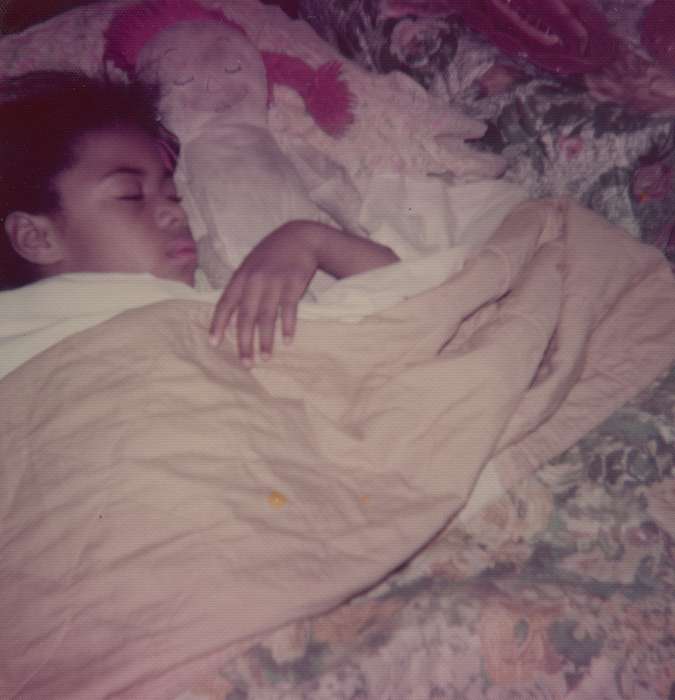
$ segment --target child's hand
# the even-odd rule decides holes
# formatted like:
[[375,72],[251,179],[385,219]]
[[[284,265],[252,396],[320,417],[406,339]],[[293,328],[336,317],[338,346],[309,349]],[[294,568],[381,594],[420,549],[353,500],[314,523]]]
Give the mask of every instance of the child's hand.
[[251,367],[253,361],[256,330],[259,337],[259,349],[262,359],[269,357],[272,351],[277,317],[281,316],[283,338],[290,342],[294,334],[298,304],[318,267],[339,279],[398,261],[397,256],[388,248],[362,237],[317,222],[298,220],[283,225],[271,233],[257,245],[234,274],[217,303],[210,330],[212,344],[219,345],[235,311],[237,315],[237,337],[240,357],[245,366]]
[[259,338],[259,348],[262,359],[266,359],[272,353],[277,317],[281,317],[283,337],[290,342],[295,332],[297,306],[313,276],[319,264],[317,250],[318,237],[307,222],[294,221],[280,227],[271,233],[254,248],[234,274],[217,303],[211,325],[210,334],[213,345],[219,345],[235,311],[237,316],[237,336],[240,359],[245,366],[250,367],[253,361],[256,330]]

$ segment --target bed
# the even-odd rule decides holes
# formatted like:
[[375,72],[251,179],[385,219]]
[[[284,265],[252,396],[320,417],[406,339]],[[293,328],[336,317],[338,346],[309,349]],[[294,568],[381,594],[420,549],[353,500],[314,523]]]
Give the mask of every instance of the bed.
[[[611,352],[621,333],[609,333],[596,351],[617,364],[596,370],[615,375],[614,404],[587,403],[578,438],[560,450],[553,444],[541,465],[529,451],[513,452],[504,489],[484,487],[486,496],[461,513],[456,507],[417,543],[408,536],[419,524],[413,511],[397,523],[403,546],[395,566],[371,567],[363,579],[306,606],[296,605],[291,620],[245,610],[236,613],[257,619],[249,634],[212,647],[209,657],[197,659],[198,639],[184,650],[180,673],[156,679],[149,670],[155,650],[147,641],[133,648],[144,661],[136,678],[103,663],[92,668],[126,680],[99,690],[95,671],[80,670],[81,687],[57,684],[66,667],[44,665],[54,685],[30,693],[32,673],[15,686],[12,666],[0,663],[2,695],[27,698],[58,697],[53,688],[69,688],[62,697],[158,697],[174,700],[341,698],[539,700],[565,698],[652,700],[675,697],[675,343],[667,346],[675,325],[675,309],[656,286],[652,313],[661,316],[660,341],[652,344],[649,288],[641,301],[644,323],[631,325],[643,348],[630,347],[642,366],[638,390],[621,380],[625,358]],[[642,240],[674,262],[675,190],[670,179],[674,160],[672,113],[663,86],[652,102],[635,103],[636,91],[620,93],[617,78],[607,68],[603,78],[556,75],[524,60],[510,59],[441,2],[302,1],[284,6],[313,28],[345,62],[352,61],[377,74],[402,71],[453,108],[488,125],[482,134],[466,139],[478,167],[496,168],[502,178],[525,187],[530,198],[573,197],[612,225],[623,228],[632,242]],[[30,30],[0,39],[0,66],[9,74],[54,63],[54,47],[63,36],[60,64],[91,67],[101,54],[101,30],[120,1],[104,1],[77,8]],[[612,30],[635,48],[640,17],[648,1],[598,2]],[[34,652],[50,635],[22,637],[19,616],[3,623],[4,647]],[[85,389],[85,377],[69,388],[44,362],[33,371],[43,386],[72,398]],[[23,488],[30,497],[31,479],[12,481],[10,452],[2,451],[5,507]],[[59,569],[62,550],[55,541],[33,553],[42,570]],[[38,427],[45,407],[35,401],[4,418]],[[557,199],[547,199],[583,232],[598,222]],[[650,257],[640,281],[668,284],[658,256]],[[274,514],[286,505],[283,482],[266,499]],[[103,353],[96,335],[89,335],[82,362]],[[151,504],[156,483],[150,473],[137,503]],[[14,595],[16,569],[4,568],[0,584]],[[579,246],[565,257],[602,256],[601,249]],[[15,395],[28,390],[30,376],[10,377]],[[113,327],[121,343],[140,322]],[[13,538],[3,539],[5,561],[14,561]],[[372,548],[395,549],[396,543],[373,536]],[[156,510],[186,517],[177,504],[166,503]],[[93,629],[85,641],[93,647],[108,640]],[[203,312],[184,307],[196,325],[205,324]],[[175,618],[167,618],[166,633],[180,620],[180,605],[174,602]],[[147,375],[160,371],[147,356],[140,365]],[[277,9],[267,8],[280,27],[290,21]],[[315,507],[330,517],[330,492]],[[129,538],[135,521],[114,522]],[[125,368],[110,362],[104,372],[116,377]],[[236,14],[248,2],[220,3]],[[43,497],[50,485],[36,477],[35,486]],[[356,545],[341,539],[335,557]],[[216,375],[212,360],[204,359],[206,376]],[[141,692],[130,682],[142,677],[147,684]],[[31,599],[34,617],[41,614],[41,602]],[[321,332],[306,347],[322,347]],[[501,67],[486,80],[486,70],[496,63]],[[153,330],[146,316],[138,315],[142,326]],[[392,502],[401,494],[382,488]],[[197,590],[198,567],[189,573]],[[42,451],[55,447],[54,432]],[[612,79],[616,102],[607,99]],[[419,508],[438,508],[433,498]],[[167,324],[177,323],[166,306]],[[527,214],[536,225],[539,209]],[[284,595],[303,598],[291,587]]]

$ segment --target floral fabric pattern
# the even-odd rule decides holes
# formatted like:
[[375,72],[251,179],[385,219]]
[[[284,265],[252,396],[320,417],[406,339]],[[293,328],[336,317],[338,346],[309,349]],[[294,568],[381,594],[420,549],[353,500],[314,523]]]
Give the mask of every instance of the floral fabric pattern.
[[669,180],[673,146],[673,120],[668,117],[653,117],[628,111],[616,104],[597,102],[578,85],[536,78],[515,87],[508,96],[500,95],[473,100],[470,113],[485,119],[488,125],[487,133],[476,145],[489,151],[502,154],[509,163],[508,178],[523,183],[535,197],[568,194],[643,240],[654,242],[658,231],[675,213],[675,190]]
[[[505,177],[526,186],[532,197],[570,195],[640,239],[659,246],[675,264],[675,188],[671,175],[675,157],[675,129],[671,114],[653,114],[597,99],[580,77],[556,77],[527,63],[511,61],[479,35],[465,28],[456,14],[444,17],[407,15],[400,10],[407,3],[398,1],[396,17],[390,16],[388,0],[350,0],[344,3],[325,3],[320,0],[300,0],[300,13],[323,37],[366,68],[382,72],[401,70],[487,124],[487,132],[474,146],[503,156],[510,165]],[[630,46],[636,45],[641,15],[650,0],[596,0],[611,29]],[[410,8],[423,4],[416,0]]]
[[332,3],[310,0],[299,0],[299,14],[326,40],[340,50],[343,55],[356,61],[368,69],[383,73],[399,70],[408,74],[426,87],[430,87],[438,75],[446,69],[453,59],[456,52],[459,27],[453,19],[420,17],[390,17],[383,6],[381,0],[345,0],[338,3]]

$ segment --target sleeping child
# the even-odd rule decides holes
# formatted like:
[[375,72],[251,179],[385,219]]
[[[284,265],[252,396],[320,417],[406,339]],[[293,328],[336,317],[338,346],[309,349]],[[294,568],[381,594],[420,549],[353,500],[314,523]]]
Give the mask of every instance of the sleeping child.
[[[1,82],[0,127],[3,138],[0,147],[0,216],[14,251],[29,264],[26,283],[32,283],[31,294],[49,298],[49,281],[65,276],[71,281],[91,280],[87,273],[99,275],[147,273],[162,280],[194,286],[197,263],[197,248],[173,181],[172,161],[167,153],[165,133],[157,114],[158,89],[136,83],[125,84],[72,72],[40,71]],[[218,346],[234,317],[239,355],[243,364],[250,367],[257,349],[263,359],[271,354],[278,319],[285,341],[293,338],[298,304],[317,269],[340,279],[397,261],[391,248],[326,224],[307,220],[292,220],[271,231],[246,257],[228,281],[215,306],[210,329],[211,341]],[[18,290],[1,293],[0,305],[16,305]],[[49,115],[49,129],[45,128],[45,115]]]

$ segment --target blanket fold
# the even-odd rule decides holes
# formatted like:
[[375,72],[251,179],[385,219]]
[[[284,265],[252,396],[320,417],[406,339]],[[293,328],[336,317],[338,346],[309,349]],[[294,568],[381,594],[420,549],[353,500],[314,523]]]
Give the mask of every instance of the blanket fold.
[[277,344],[273,359],[247,372],[238,364],[233,336],[218,350],[207,343],[211,305],[190,300],[166,301],[129,311],[61,341],[1,380],[0,474],[0,614],[11,634],[0,635],[0,696],[166,698],[185,679],[219,661],[231,645],[296,618],[324,611],[373,584],[416,553],[460,512],[488,461],[508,486],[576,439],[668,366],[675,356],[675,282],[661,256],[566,200],[524,203],[511,213],[487,245],[443,285],[354,323],[301,319],[293,345]]

